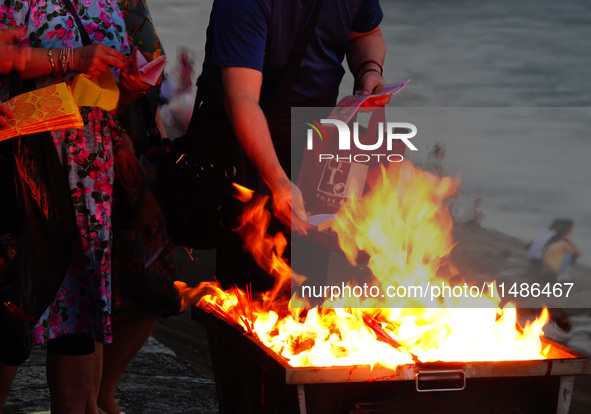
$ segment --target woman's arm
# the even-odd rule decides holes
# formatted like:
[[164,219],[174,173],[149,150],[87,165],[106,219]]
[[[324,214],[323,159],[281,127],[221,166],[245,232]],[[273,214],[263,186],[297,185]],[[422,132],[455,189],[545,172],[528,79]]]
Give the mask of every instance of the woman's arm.
[[570,239],[566,238],[564,240],[568,245],[569,246],[568,249],[570,253],[572,253],[578,257],[579,256],[583,253],[581,251]]
[[0,74],[6,74],[13,70],[22,71],[25,69],[26,63],[30,60],[31,54],[31,48],[18,47],[18,43],[22,30],[16,30],[0,29]]
[[[122,68],[125,63],[125,56],[119,52],[111,48],[101,44],[94,44],[86,46],[80,47],[73,49],[73,55],[68,70],[85,74],[91,76],[95,76],[110,70],[111,67]],[[59,59],[60,53],[60,48],[49,49],[39,48],[32,48],[31,53],[31,58],[21,76],[24,79],[35,78],[52,74],[62,73],[64,69]]]

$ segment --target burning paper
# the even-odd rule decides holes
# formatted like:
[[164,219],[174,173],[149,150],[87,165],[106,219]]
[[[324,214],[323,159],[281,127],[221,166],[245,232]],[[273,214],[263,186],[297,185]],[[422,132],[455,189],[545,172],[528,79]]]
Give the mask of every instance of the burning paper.
[[[204,283],[194,290],[177,281],[177,287],[186,303],[194,304],[230,323],[241,327],[294,366],[325,366],[378,365],[394,368],[399,365],[433,361],[497,361],[545,359],[547,354],[541,343],[542,328],[549,319],[545,309],[537,320],[522,327],[518,322],[516,309],[510,305],[500,309],[498,296],[485,295],[480,299],[490,306],[471,309],[449,300],[441,300],[436,308],[427,306],[418,299],[393,306],[380,298],[351,298],[332,308],[324,304],[322,308],[305,306],[305,298],[300,298],[297,305],[285,295],[292,283],[301,284],[305,277],[293,274],[288,262],[281,257],[287,243],[282,234],[271,235],[266,232],[270,212],[265,209],[266,198],[255,196],[242,216],[242,223],[237,231],[245,241],[245,249],[251,253],[259,265],[277,280],[272,290],[258,295],[236,288],[224,291],[215,283]],[[392,174],[383,168],[381,178],[371,192],[359,200],[352,198],[336,215],[333,230],[337,233],[340,246],[351,263],[355,263],[361,251],[367,255],[376,286],[401,283],[439,282],[447,284],[459,275],[448,259],[454,244],[451,234],[453,223],[445,200],[458,188],[454,179],[438,177],[407,164]]]

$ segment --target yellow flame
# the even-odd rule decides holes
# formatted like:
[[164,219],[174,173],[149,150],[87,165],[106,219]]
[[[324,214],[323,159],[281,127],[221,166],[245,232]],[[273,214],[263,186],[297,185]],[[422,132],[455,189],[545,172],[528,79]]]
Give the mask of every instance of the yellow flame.
[[[265,207],[266,199],[255,196],[243,216],[240,227],[236,230],[244,239],[246,249],[251,252],[260,266],[275,277],[276,283],[271,291],[254,296],[237,288],[224,291],[217,284],[209,282],[192,289],[177,281],[177,287],[186,304],[199,306],[225,320],[241,327],[294,366],[319,366],[381,365],[389,367],[421,361],[483,361],[544,359],[546,354],[540,339],[549,314],[546,310],[532,323],[522,327],[518,323],[516,310],[512,305],[501,309],[494,284],[490,285],[490,291],[476,299],[455,298],[440,300],[437,307],[430,307],[419,299],[381,302],[381,298],[347,301],[342,309],[323,308],[301,309],[290,308],[285,292],[289,291],[291,268],[282,257],[287,243],[283,234],[270,235],[266,232],[270,217]],[[458,277],[456,268],[447,259],[454,245],[451,234],[454,225],[445,201],[458,190],[458,181],[450,178],[438,178],[407,163],[402,168],[389,171],[384,170],[370,193],[359,200],[352,197],[337,214],[333,229],[338,235],[339,245],[351,263],[355,265],[361,251],[369,256],[368,268],[372,271],[376,285],[416,285],[435,283],[451,286],[448,281]]]
[[254,191],[241,185],[236,183],[232,183],[233,187],[237,190],[235,197],[240,201],[244,203],[246,203],[250,201],[253,197],[254,193]]

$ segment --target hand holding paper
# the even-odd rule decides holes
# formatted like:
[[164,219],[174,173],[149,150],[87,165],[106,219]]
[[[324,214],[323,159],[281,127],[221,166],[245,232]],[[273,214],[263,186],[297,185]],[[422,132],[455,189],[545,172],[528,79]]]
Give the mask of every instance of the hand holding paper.
[[7,120],[7,125],[0,129],[0,141],[20,135],[30,134],[47,131],[71,128],[83,128],[83,122],[78,107],[74,101],[71,91],[65,83],[61,83],[18,95],[7,102],[13,113],[13,118]]
[[74,60],[74,67],[75,71],[89,76],[90,77],[96,77],[106,72],[110,72],[112,67],[117,68],[123,68],[125,64],[125,56],[114,49],[102,44],[97,43],[81,47],[75,49]]
[[157,83],[166,65],[166,56],[162,55],[148,62],[141,52],[136,48],[129,59],[130,75],[133,75],[143,82],[150,85],[155,86]]
[[393,95],[404,89],[409,80],[385,85],[379,93],[372,95],[351,95],[347,96],[337,103],[337,104],[328,117],[330,119],[337,119],[342,121],[348,123],[359,109],[359,108],[367,106],[375,106],[371,104],[379,100]]

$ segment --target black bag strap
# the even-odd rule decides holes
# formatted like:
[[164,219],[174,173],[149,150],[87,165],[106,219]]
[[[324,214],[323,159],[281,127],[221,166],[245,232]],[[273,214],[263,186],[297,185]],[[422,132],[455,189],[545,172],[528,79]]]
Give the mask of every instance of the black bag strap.
[[85,46],[92,44],[92,42],[76,11],[76,10],[70,0],[62,0],[63,3],[73,17],[75,21],[79,31],[82,41]]
[[320,13],[324,0],[316,0],[312,11],[300,36],[293,49],[284,72],[272,97],[268,103],[266,113],[270,128],[278,121],[278,117],[282,102],[286,102],[300,67],[301,62],[307,47],[310,41]]
[[[28,135],[16,137],[10,141],[12,154],[16,157],[20,150],[25,147],[30,159],[41,160],[36,167],[36,171],[42,181],[46,183],[46,187],[49,194],[53,210],[49,209],[45,212],[48,216],[59,217],[63,228],[71,238],[76,234],[76,225],[74,219],[75,214],[72,203],[67,175],[63,172],[63,168],[56,151],[49,131],[47,131],[33,134],[31,139]],[[37,89],[33,79],[22,80],[20,72],[11,70],[10,89],[9,98]]]

